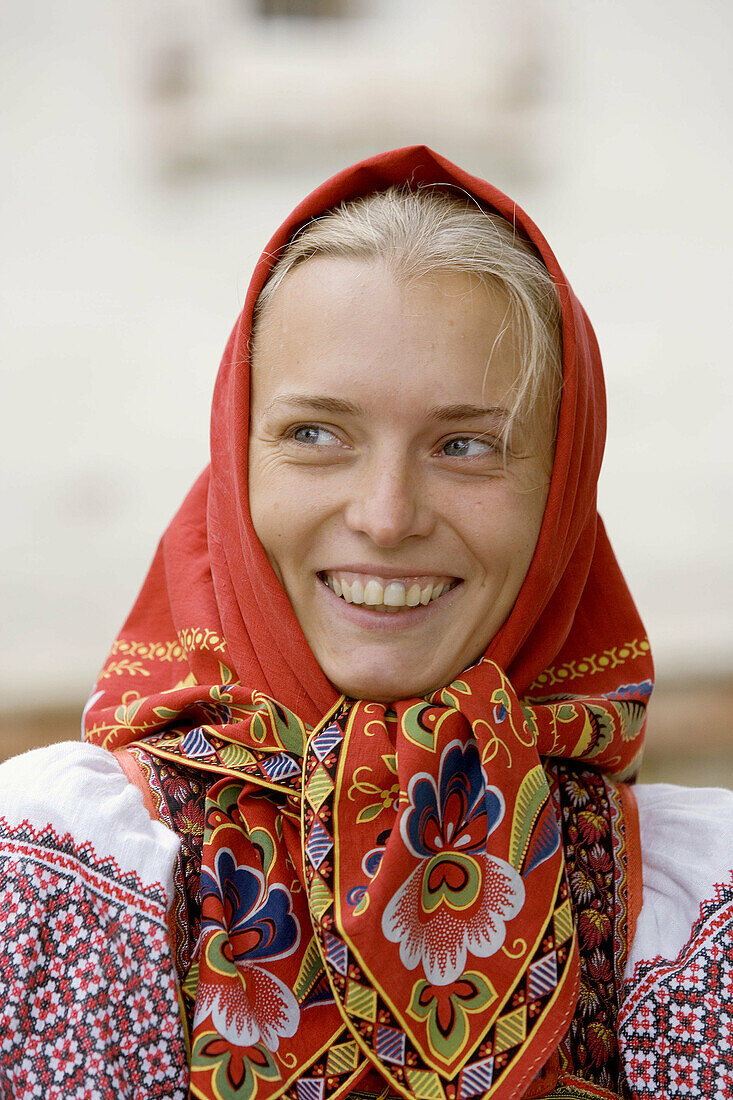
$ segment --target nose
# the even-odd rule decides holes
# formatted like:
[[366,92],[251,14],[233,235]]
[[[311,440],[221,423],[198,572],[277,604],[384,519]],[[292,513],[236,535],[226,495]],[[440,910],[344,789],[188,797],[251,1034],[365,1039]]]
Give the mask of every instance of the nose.
[[434,527],[434,512],[429,502],[424,476],[404,459],[396,457],[389,460],[384,458],[375,461],[361,471],[352,488],[345,511],[346,523],[352,531],[366,535],[375,545],[386,548],[394,547],[411,537],[427,537]]

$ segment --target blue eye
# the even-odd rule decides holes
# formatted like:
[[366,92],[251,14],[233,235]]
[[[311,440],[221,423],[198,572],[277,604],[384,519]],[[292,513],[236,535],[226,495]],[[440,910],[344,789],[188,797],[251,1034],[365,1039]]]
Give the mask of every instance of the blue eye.
[[338,441],[334,434],[326,429],[315,425],[304,425],[294,429],[291,436],[297,443],[305,445],[326,446],[331,446],[338,443]]
[[495,441],[488,439],[468,437],[463,437],[448,441],[443,447],[443,453],[450,457],[478,457],[494,454],[497,448]]

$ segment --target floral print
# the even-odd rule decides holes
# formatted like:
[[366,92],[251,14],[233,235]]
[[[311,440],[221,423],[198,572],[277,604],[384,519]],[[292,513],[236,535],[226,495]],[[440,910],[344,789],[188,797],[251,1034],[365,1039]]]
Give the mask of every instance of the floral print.
[[[218,778],[219,757],[198,791],[191,789],[189,768],[161,761],[168,801],[175,801],[181,832],[196,844],[202,830],[202,795],[205,790],[200,929],[193,963],[182,984],[184,999],[196,1004],[191,1030],[191,1074],[196,1093],[224,1100],[262,1100],[275,1092],[289,1100],[335,1100],[359,1085],[365,1055],[401,1094],[422,1095],[440,1079],[462,1100],[519,1082],[523,1056],[558,989],[567,989],[580,947],[580,996],[564,1010],[572,1025],[541,1082],[541,1088],[601,1089],[605,1095],[626,1096],[615,1037],[618,980],[625,948],[624,853],[614,786],[582,766],[530,763],[535,750],[518,718],[503,743],[482,718],[472,725],[458,712],[428,701],[421,711],[425,729],[408,728],[404,714],[388,712],[381,727],[366,704],[356,704],[366,739],[353,738],[348,705],[310,738],[302,778],[302,803],[280,752],[267,751],[256,765],[273,785],[264,793],[250,756],[241,759],[241,775]],[[540,938],[526,935],[536,918],[526,913],[543,892],[542,881],[559,885]],[[382,996],[401,968],[405,979],[400,1003]],[[393,727],[402,721],[403,741],[396,745]],[[373,810],[375,792],[390,792]],[[302,849],[307,881],[299,876]],[[513,788],[503,771],[517,774]]]
[[565,1071],[577,1080],[609,1090],[613,1095],[626,1096],[627,1090],[616,1033],[626,946],[626,843],[617,787],[592,770],[567,762],[553,762],[547,769],[562,829],[568,878],[579,940],[581,968],[579,993],[575,1016],[560,1049]]
[[511,864],[487,852],[487,840],[504,816],[504,801],[500,791],[487,783],[475,741],[448,743],[442,754],[437,780],[427,772],[414,776],[408,788],[409,805],[399,824],[406,848],[421,861],[386,905],[381,924],[386,939],[399,944],[401,961],[409,971],[421,964],[429,984],[440,986],[455,982],[465,970],[468,953],[482,958],[492,955],[504,944],[507,923],[521,910],[525,894],[523,881]]
[[195,1026],[210,1016],[219,1035],[239,1046],[249,1046],[261,1040],[268,1050],[277,1050],[281,1036],[293,1036],[297,1029],[300,1011],[292,991],[262,965],[296,952],[300,939],[300,926],[292,910],[292,899],[287,889],[279,883],[268,888],[261,871],[238,864],[232,852],[224,847],[216,853],[213,874],[205,869],[202,875],[202,932],[208,965],[218,976],[225,975],[229,980],[221,984],[199,982]]

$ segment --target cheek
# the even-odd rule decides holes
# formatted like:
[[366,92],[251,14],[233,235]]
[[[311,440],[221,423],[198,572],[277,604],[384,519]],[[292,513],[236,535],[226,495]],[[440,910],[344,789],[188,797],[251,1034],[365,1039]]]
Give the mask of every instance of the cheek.
[[255,532],[279,580],[283,583],[283,578],[280,563],[287,545],[287,534],[292,528],[287,512],[287,501],[283,499],[282,484],[275,478],[268,476],[266,465],[258,453],[256,446],[250,446],[249,457],[248,487],[250,514]]
[[271,462],[266,454],[263,461],[254,445],[250,450],[249,485],[250,512],[255,532],[278,579],[292,602],[297,600],[309,573],[303,563],[318,542],[323,509],[313,507],[313,502],[320,503],[319,495],[293,474],[292,468],[281,462]]
[[474,507],[464,520],[465,539],[487,577],[498,573],[504,576],[518,578],[520,583],[529,566],[537,543],[544,507],[544,498],[530,497],[511,491],[494,496],[491,501],[476,502]]

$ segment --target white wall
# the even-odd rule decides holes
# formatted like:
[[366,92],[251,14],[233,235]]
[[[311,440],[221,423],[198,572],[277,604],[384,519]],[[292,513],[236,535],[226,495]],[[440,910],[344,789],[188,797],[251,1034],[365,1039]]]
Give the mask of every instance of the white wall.
[[[278,222],[304,193],[350,159],[384,147],[378,126],[346,152],[338,140],[301,163],[258,157],[174,180],[163,174],[145,88],[160,24],[151,24],[147,5],[106,0],[12,0],[0,16],[0,62],[7,100],[0,116],[0,262],[2,417],[0,707],[82,699],[138,589],[159,535],[207,457],[208,404],[216,366],[260,248]],[[611,535],[649,629],[661,675],[732,666],[733,614],[731,489],[733,401],[729,291],[731,149],[726,124],[732,101],[729,72],[730,6],[716,0],[629,0],[584,4],[570,0],[539,7],[464,2],[449,17],[465,21],[467,35],[496,34],[520,64],[522,35],[535,29],[527,51],[543,80],[525,105],[496,98],[466,109],[486,112],[486,142],[477,128],[432,126],[422,117],[414,135],[404,119],[398,140],[424,140],[510,191],[542,227],[597,328],[608,375],[610,428],[600,501]],[[384,11],[418,72],[408,0]]]

